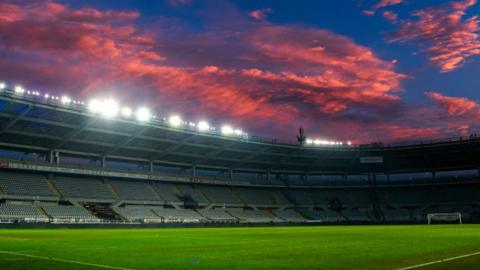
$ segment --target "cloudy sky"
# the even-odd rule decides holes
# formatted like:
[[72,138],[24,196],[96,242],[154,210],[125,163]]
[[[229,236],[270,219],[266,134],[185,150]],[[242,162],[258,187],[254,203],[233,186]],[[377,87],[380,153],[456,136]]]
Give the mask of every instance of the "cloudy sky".
[[217,125],[227,123],[244,128],[250,133],[286,139],[294,138],[299,125],[304,125],[308,136],[358,142],[382,141],[387,142],[463,136],[480,131],[480,47],[479,26],[480,4],[475,0],[452,1],[382,0],[319,1],[315,0],[280,1],[272,0],[251,1],[203,0],[122,1],[0,0],[0,80],[21,84],[26,88],[61,94],[65,93],[86,100],[92,97],[114,97],[124,104],[135,106],[148,106],[159,115],[177,113],[192,121],[206,119]]

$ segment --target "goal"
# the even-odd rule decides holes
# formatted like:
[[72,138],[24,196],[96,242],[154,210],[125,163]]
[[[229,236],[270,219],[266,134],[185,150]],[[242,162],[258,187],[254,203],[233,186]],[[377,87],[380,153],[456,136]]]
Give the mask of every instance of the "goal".
[[443,223],[457,223],[462,224],[462,214],[458,212],[454,212],[456,213],[431,213],[427,214],[428,224],[432,224],[436,222]]

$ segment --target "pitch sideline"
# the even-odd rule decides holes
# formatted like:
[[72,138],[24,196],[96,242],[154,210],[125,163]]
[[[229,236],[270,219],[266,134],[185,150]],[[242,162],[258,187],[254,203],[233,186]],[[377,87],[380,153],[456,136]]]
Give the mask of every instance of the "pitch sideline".
[[100,268],[108,269],[121,270],[133,270],[135,269],[129,268],[120,267],[105,265],[82,262],[78,261],[68,260],[50,257],[40,256],[22,253],[7,251],[0,250],[0,254],[4,254],[16,256],[30,257],[31,258],[46,260],[61,262],[89,266]]
[[396,269],[397,270],[406,270],[419,268],[436,264],[452,261],[461,259],[478,255],[480,255],[480,252],[474,252],[476,253],[472,253],[458,256],[438,260],[420,264]]

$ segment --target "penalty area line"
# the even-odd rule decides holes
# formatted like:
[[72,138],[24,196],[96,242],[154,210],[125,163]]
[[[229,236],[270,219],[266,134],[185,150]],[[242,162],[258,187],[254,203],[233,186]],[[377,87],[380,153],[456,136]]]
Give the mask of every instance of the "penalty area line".
[[70,260],[63,259],[50,257],[33,255],[29,254],[15,252],[7,251],[0,250],[0,254],[4,254],[16,256],[27,257],[37,259],[45,260],[75,264],[100,268],[106,269],[123,270],[133,270],[135,269],[120,267],[113,266],[98,264],[90,263],[78,261]]
[[432,265],[437,264],[448,262],[461,259],[478,255],[480,255],[480,252],[474,252],[476,253],[472,253],[458,256],[438,260],[420,264],[396,269],[397,270],[406,270],[419,268]]

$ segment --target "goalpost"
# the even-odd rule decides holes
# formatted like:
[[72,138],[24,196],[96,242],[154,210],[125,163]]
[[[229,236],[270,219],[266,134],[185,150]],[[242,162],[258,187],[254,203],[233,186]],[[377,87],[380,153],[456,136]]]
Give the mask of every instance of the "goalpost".
[[432,222],[436,221],[445,222],[459,222],[459,224],[462,224],[462,215],[460,212],[457,212],[453,213],[431,213],[427,214],[428,223],[429,225],[433,223]]

